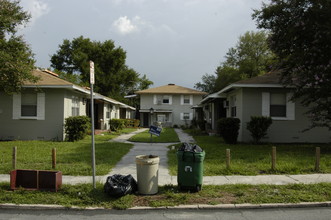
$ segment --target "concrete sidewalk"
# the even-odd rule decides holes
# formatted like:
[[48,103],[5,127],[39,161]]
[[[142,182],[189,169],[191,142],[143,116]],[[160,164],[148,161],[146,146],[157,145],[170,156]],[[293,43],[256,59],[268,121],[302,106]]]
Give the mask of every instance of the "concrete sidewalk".
[[[145,131],[147,129],[139,129],[138,131],[128,134],[120,136],[110,141],[130,143],[135,144],[132,148],[118,163],[112,170],[110,173],[104,176],[97,176],[96,181],[103,183],[105,183],[107,177],[114,174],[124,174],[122,175],[131,174],[137,180],[135,157],[139,155],[156,155],[160,157],[159,172],[159,185],[165,185],[170,184],[177,185],[177,177],[169,175],[168,166],[168,157],[167,159],[168,146],[175,143],[135,143],[127,141],[129,138],[138,133]],[[308,184],[326,182],[331,182],[331,174],[312,174],[308,175],[270,175],[248,176],[203,176],[203,185],[213,185],[236,184],[269,184],[280,185],[301,183]],[[63,176],[63,184],[69,184],[92,183],[92,176]],[[181,142],[195,143],[194,139],[180,129],[175,129]],[[10,182],[10,175],[0,175],[0,182]]]

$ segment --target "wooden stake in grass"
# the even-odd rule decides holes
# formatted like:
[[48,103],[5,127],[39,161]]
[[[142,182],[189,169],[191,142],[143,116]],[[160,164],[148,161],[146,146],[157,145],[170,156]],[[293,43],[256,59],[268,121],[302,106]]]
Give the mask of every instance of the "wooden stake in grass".
[[56,169],[56,148],[53,148],[52,151],[52,168],[55,169]]
[[229,169],[230,169],[230,162],[231,158],[230,149],[226,149],[226,168]]
[[272,147],[272,170],[276,170],[276,147]]
[[17,153],[17,147],[15,147],[17,146],[13,147],[12,162],[12,165],[13,169],[16,169]]
[[316,147],[316,151],[315,155],[316,155],[315,167],[315,171],[319,172],[320,170],[320,147]]

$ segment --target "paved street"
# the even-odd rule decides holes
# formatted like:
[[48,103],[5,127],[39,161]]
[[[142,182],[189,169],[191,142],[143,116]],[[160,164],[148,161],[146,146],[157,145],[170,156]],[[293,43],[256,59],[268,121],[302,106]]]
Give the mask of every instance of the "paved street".
[[166,210],[124,210],[120,211],[116,210],[41,210],[43,211],[35,210],[24,210],[4,209],[0,210],[0,220],[45,220],[43,219],[52,220],[64,219],[77,220],[91,219],[96,220],[110,220],[114,219],[119,220],[137,220],[141,219],[146,220],[167,220],[171,219],[208,220],[216,219],[219,220],[281,220],[285,219],[288,220],[330,220],[331,212],[331,208],[321,208],[293,208],[271,209],[236,209],[214,210],[216,209],[202,210],[191,209],[185,210],[178,210],[174,209]]

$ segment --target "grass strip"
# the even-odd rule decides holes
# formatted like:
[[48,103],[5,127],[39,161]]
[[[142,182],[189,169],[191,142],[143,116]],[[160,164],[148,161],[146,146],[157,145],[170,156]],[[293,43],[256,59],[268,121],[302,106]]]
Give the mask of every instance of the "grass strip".
[[[160,136],[157,136],[153,135],[152,138],[152,142],[155,143],[168,143],[179,142],[179,139],[177,134],[173,128],[163,128],[161,133]],[[151,135],[148,130],[134,136],[129,139],[129,141],[136,142],[142,142],[147,143],[151,142]]]
[[274,203],[289,203],[312,202],[323,202],[331,200],[331,183],[309,184],[273,185],[232,185],[210,186],[203,186],[203,190],[197,193],[184,192],[178,191],[176,186],[170,185],[159,187],[159,193],[156,195],[143,196],[139,195],[129,195],[119,198],[111,198],[103,192],[103,185],[98,182],[96,190],[92,188],[91,184],[69,185],[65,185],[56,193],[52,192],[32,191],[21,190],[13,191],[9,190],[9,183],[0,183],[0,203],[29,204],[49,204],[60,205],[68,207],[76,206],[81,207],[99,207],[119,209],[125,209],[137,206],[145,206],[158,207],[197,204],[207,204],[211,205],[222,204],[238,204],[249,203],[253,204]]
[[[252,175],[275,174],[309,174],[316,173],[315,169],[315,148],[320,146],[321,150],[320,173],[331,173],[331,144],[261,144],[257,145],[251,144],[244,144],[240,143],[233,145],[225,144],[221,138],[217,136],[193,136],[197,143],[206,153],[205,159],[203,163],[205,176],[232,175]],[[168,162],[171,175],[177,175],[177,163],[176,152],[179,145],[177,145],[177,149],[168,151]],[[276,170],[271,170],[271,152],[272,146],[277,146],[277,159]],[[230,149],[231,153],[231,165],[230,169],[226,169],[226,149]]]
[[[17,146],[17,169],[53,170],[52,167],[52,149],[56,147],[57,153],[57,166],[55,170],[59,170],[62,171],[63,175],[77,175],[86,176],[91,175],[92,171],[91,164],[91,136],[87,136],[84,140],[73,142],[62,142],[40,141],[14,141],[0,142],[0,173],[7,174],[12,170],[12,151],[13,147]],[[118,136],[123,133],[129,133],[137,129],[124,129],[122,132],[112,133],[107,132],[101,135],[96,135],[95,138],[96,164],[96,175],[106,175],[116,164],[123,156],[129,152],[133,145],[131,144],[108,142],[113,138]]]

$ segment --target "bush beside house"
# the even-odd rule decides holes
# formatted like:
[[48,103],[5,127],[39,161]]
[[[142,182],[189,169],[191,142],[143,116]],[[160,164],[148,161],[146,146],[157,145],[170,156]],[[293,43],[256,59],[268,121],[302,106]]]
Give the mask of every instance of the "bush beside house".
[[240,119],[236,118],[223,118],[218,121],[218,122],[220,134],[223,139],[224,139],[225,143],[230,144],[236,144],[239,133],[240,123]]
[[82,139],[89,133],[91,124],[90,119],[89,117],[85,116],[73,116],[65,119],[65,126],[66,140],[71,141],[69,142],[77,141]]
[[132,127],[137,128],[139,126],[140,122],[140,120],[134,119],[111,119],[110,121],[109,119],[110,130],[113,131],[117,132],[117,131],[121,130],[126,127]]
[[271,117],[261,116],[251,116],[251,120],[247,123],[247,128],[250,132],[253,139],[254,143],[259,143],[260,140],[265,136],[266,136],[268,128],[269,128],[272,123],[272,121]]

